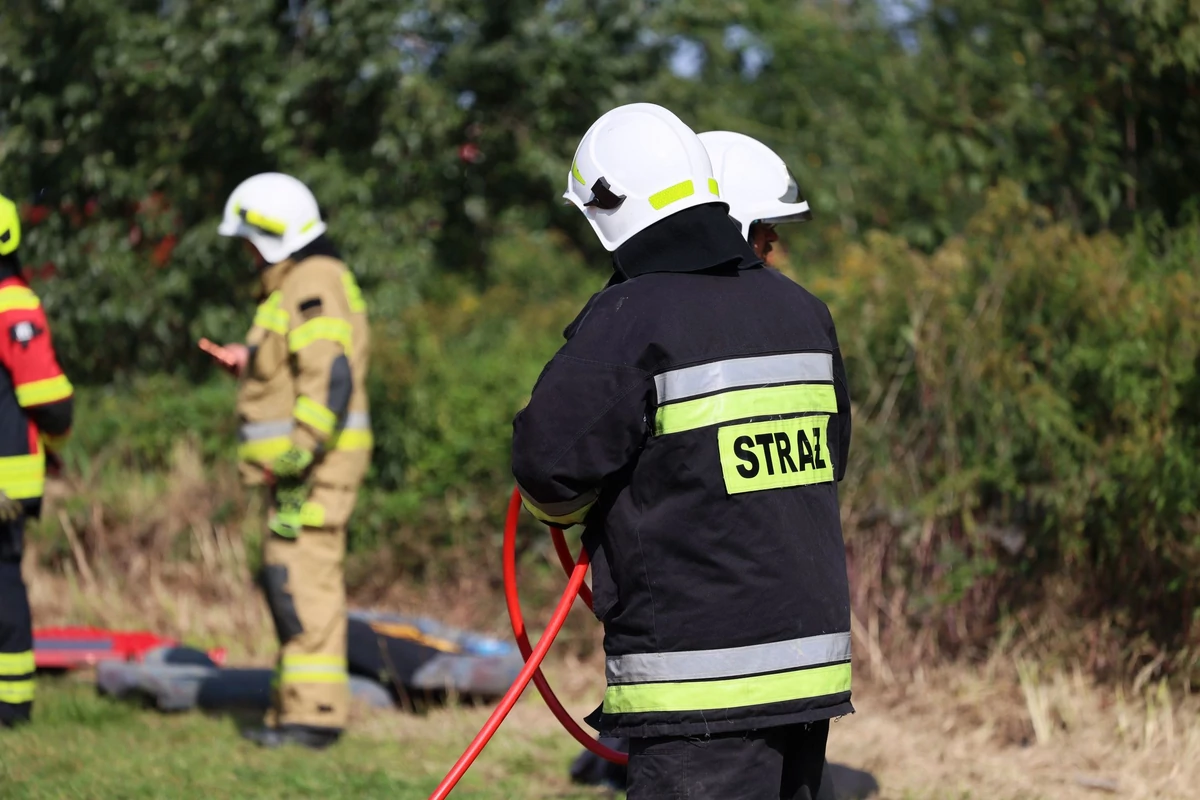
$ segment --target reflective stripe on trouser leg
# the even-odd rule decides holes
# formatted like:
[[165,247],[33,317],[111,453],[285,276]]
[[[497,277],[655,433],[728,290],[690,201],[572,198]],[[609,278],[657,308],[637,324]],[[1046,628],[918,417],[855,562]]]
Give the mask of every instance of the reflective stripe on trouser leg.
[[[32,624],[26,589],[21,577],[19,561],[12,558],[0,559],[0,723],[9,724],[25,721],[29,719],[35,692]],[[0,530],[0,536],[12,535],[11,529]]]
[[347,720],[350,696],[345,664],[347,651],[346,630],[347,626],[343,568],[346,524],[355,497],[351,488],[316,485],[310,498],[328,510],[325,528],[303,528],[296,539],[268,536],[264,556],[265,566],[286,568],[287,585],[300,630],[281,646],[278,670],[276,714],[268,715],[268,722],[343,729]]

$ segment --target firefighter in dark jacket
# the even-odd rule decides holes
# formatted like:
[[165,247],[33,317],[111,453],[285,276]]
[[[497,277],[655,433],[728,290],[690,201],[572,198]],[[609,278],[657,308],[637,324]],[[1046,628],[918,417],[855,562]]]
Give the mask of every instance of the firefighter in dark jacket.
[[0,371],[0,728],[29,721],[34,697],[34,660],[31,612],[21,570],[25,521],[40,516],[47,460],[55,463],[73,422],[73,387],[59,366],[51,340],[48,323],[39,300],[22,277],[17,251],[21,236],[17,207],[10,199],[0,196],[0,356],[4,369]]
[[766,269],[730,218],[707,154],[696,134],[666,109],[646,103],[614,108],[585,134],[571,166],[566,197],[584,213],[613,260],[615,276],[567,329],[567,342],[544,370],[525,409],[514,420],[513,470],[528,509],[549,525],[585,524],[584,543],[592,557],[595,612],[604,625],[608,689],[590,721],[603,735],[630,737],[629,798],[806,798],[816,794],[821,779],[829,719],[851,713],[849,596],[836,485],[845,472],[850,433],[850,404],[833,322],[825,304],[779,273]]

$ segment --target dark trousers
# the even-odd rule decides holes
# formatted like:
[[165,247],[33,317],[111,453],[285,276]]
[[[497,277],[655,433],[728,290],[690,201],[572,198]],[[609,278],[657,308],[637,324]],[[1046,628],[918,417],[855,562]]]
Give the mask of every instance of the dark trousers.
[[659,737],[630,740],[628,800],[816,800],[821,787],[829,722],[822,722],[700,737]]
[[23,519],[9,525],[0,525],[0,726],[6,727],[29,720],[32,708],[34,679],[32,621],[26,588],[21,575],[20,565],[23,546]]

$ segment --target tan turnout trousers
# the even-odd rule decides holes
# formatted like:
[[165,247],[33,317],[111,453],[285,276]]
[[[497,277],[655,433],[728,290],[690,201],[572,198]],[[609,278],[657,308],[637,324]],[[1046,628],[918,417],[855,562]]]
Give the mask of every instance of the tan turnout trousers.
[[[337,259],[316,255],[273,265],[263,275],[263,297],[247,340],[252,354],[239,390],[240,458],[243,480],[250,486],[268,485],[266,466],[294,445],[317,454],[308,479],[309,493],[300,513],[302,528],[294,538],[266,532],[262,584],[280,642],[272,710],[267,715],[267,725],[290,724],[341,730],[348,717],[347,615],[343,569],[347,527],[369,460],[372,440],[365,384],[369,335],[365,305],[351,272]],[[268,486],[271,514],[277,511]]]

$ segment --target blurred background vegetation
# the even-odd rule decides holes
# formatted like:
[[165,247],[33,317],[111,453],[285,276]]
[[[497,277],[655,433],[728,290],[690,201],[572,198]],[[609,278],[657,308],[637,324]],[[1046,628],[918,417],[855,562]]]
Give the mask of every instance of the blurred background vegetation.
[[[83,387],[64,497],[36,535],[38,569],[123,589],[225,561],[204,543],[231,541],[254,559],[252,515],[232,478],[233,388],[194,346],[198,336],[237,341],[249,323],[253,277],[247,254],[214,233],[227,192],[255,171],[284,170],[309,182],[370,302],[376,344],[370,379],[378,449],[352,530],[351,586],[361,600],[382,599],[394,585],[466,587],[476,603],[495,587],[500,519],[507,494],[510,421],[577,308],[605,279],[610,265],[581,218],[558,202],[577,140],[598,114],[619,103],[648,100],[669,106],[697,130],[732,129],[759,137],[786,158],[817,214],[814,223],[785,227],[776,265],[826,299],[837,321],[857,410],[851,474],[842,491],[860,653],[870,670],[898,670],[940,656],[972,658],[1001,646],[1072,656],[1100,676],[1200,678],[1200,374],[1200,11],[1186,0],[338,0],[88,0],[8,0],[0,11],[0,189],[22,204],[25,266],[47,306],[67,372]],[[531,527],[527,547],[539,554],[543,537]]]

